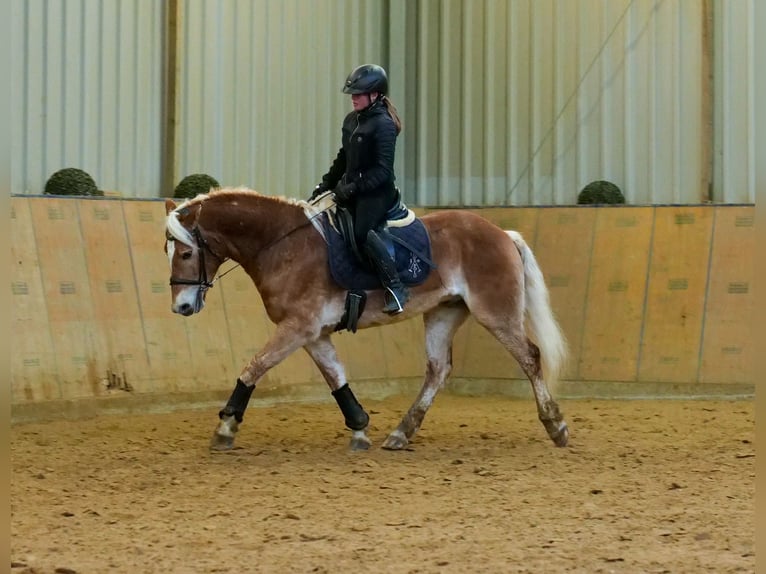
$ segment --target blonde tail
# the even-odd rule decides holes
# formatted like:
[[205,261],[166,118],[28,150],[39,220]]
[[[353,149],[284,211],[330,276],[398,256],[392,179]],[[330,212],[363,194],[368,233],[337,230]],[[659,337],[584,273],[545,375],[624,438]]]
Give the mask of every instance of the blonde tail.
[[533,253],[520,234],[515,231],[506,231],[520,252],[524,268],[525,290],[525,310],[528,327],[530,331],[530,337],[540,349],[544,377],[547,383],[552,384],[557,380],[566,361],[568,352],[566,340],[554,315],[550,303],[549,295],[542,272]]

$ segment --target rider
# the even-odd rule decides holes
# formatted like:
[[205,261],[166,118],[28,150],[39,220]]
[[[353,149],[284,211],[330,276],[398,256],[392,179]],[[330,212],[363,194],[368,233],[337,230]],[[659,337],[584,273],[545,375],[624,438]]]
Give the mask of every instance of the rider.
[[368,64],[355,68],[347,77],[341,92],[351,95],[353,110],[345,117],[342,128],[342,145],[329,170],[314,190],[311,199],[331,189],[336,203],[349,211],[353,220],[356,243],[369,258],[385,289],[385,304],[382,310],[389,314],[401,313],[410,293],[399,279],[394,260],[380,236],[380,230],[385,222],[385,214],[399,201],[399,193],[394,184],[394,160],[396,139],[401,129],[401,123],[395,107],[387,96],[388,82],[386,71],[380,66]]

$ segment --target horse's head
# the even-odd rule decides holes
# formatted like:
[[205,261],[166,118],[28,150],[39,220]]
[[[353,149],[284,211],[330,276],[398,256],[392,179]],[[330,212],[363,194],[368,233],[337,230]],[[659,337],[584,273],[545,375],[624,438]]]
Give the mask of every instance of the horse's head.
[[185,316],[189,316],[202,310],[207,290],[213,286],[213,278],[223,259],[212,251],[199,226],[199,221],[202,205],[201,201],[183,203],[179,207],[172,199],[166,199],[165,203],[167,216],[165,250],[168,256],[170,265],[170,279],[172,302],[171,311]]

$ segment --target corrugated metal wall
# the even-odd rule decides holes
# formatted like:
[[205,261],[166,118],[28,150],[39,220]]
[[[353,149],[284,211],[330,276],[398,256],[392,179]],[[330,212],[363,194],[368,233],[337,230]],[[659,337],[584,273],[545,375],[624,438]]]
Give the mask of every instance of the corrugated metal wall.
[[[734,2],[722,0],[715,0],[715,69],[716,73],[715,92],[715,140],[714,185],[716,202],[755,202],[756,186],[756,127],[755,96],[756,73],[765,74],[762,53],[759,70],[756,69],[755,41],[756,33],[763,34],[766,29],[765,11],[757,12],[755,6],[756,0],[742,0]],[[762,142],[766,139],[766,134],[758,134]],[[763,163],[766,159],[762,157],[758,160]]]
[[101,188],[118,190],[125,196],[154,197],[170,191],[161,187],[164,157],[169,157],[174,181],[193,172],[207,172],[226,185],[244,184],[275,195],[304,196],[330,164],[339,144],[341,119],[351,106],[339,90],[346,73],[358,63],[376,61],[389,68],[393,98],[406,125],[397,149],[397,173],[407,202],[418,205],[571,204],[588,181],[607,178],[620,185],[630,203],[754,202],[755,139],[753,86],[756,72],[753,38],[766,22],[756,22],[755,0],[577,0],[178,0],[179,39],[176,144],[170,155],[163,154],[164,106],[163,45],[167,38],[166,4],[158,0],[109,2],[12,0],[13,81],[12,188],[15,193],[40,193],[49,174],[63,166],[78,166],[92,174]]
[[707,196],[705,157],[702,153],[703,125],[703,1],[589,0],[570,2],[549,0],[495,1],[446,0],[442,2],[422,2],[419,21],[417,126],[418,162],[416,173],[417,203],[429,205],[574,204],[579,190],[590,181],[606,178],[620,185],[630,203],[671,202],[699,202]]
[[105,2],[70,0],[13,0],[11,4],[12,32],[12,189],[14,193],[39,194],[51,173],[65,167],[77,167],[91,173],[100,189],[118,190],[129,196],[159,196],[161,147],[162,57],[163,0]]
[[340,142],[340,128],[343,117],[351,110],[348,96],[342,96],[341,88],[348,72],[359,63],[383,61],[385,51],[387,22],[385,4],[377,0],[241,0],[233,1],[185,0],[181,8],[182,35],[180,56],[179,141],[177,170],[179,177],[198,172],[209,173],[225,185],[246,185],[273,195],[307,196],[336,155]]

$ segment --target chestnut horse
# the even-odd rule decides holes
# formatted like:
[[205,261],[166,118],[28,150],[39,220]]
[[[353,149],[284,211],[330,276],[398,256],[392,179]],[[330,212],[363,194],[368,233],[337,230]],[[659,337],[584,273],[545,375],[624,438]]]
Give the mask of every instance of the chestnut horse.
[[[203,310],[205,294],[221,264],[228,259],[239,263],[258,289],[269,318],[276,326],[273,336],[242,370],[227,405],[221,410],[210,448],[217,450],[230,449],[255,385],[268,370],[302,347],[316,364],[330,388],[352,433],[351,449],[367,449],[371,443],[365,432],[370,419],[351,391],[331,338],[344,313],[347,292],[333,280],[328,265],[328,248],[314,220],[321,209],[305,201],[273,197],[243,188],[223,188],[178,204],[166,199],[166,248],[171,270],[172,311],[186,316]],[[557,447],[568,444],[568,427],[545,381],[554,381],[566,357],[566,343],[550,306],[547,288],[533,253],[517,231],[505,231],[480,216],[466,211],[448,210],[426,214],[421,218],[430,236],[433,260],[436,266],[423,283],[411,289],[411,297],[402,313],[392,316],[382,313],[383,289],[367,291],[366,309],[359,318],[358,328],[376,327],[423,314],[427,363],[424,381],[418,396],[395,430],[388,435],[382,446],[387,449],[403,449],[414,436],[452,368],[452,338],[470,314],[513,355],[531,382],[540,421]]]

